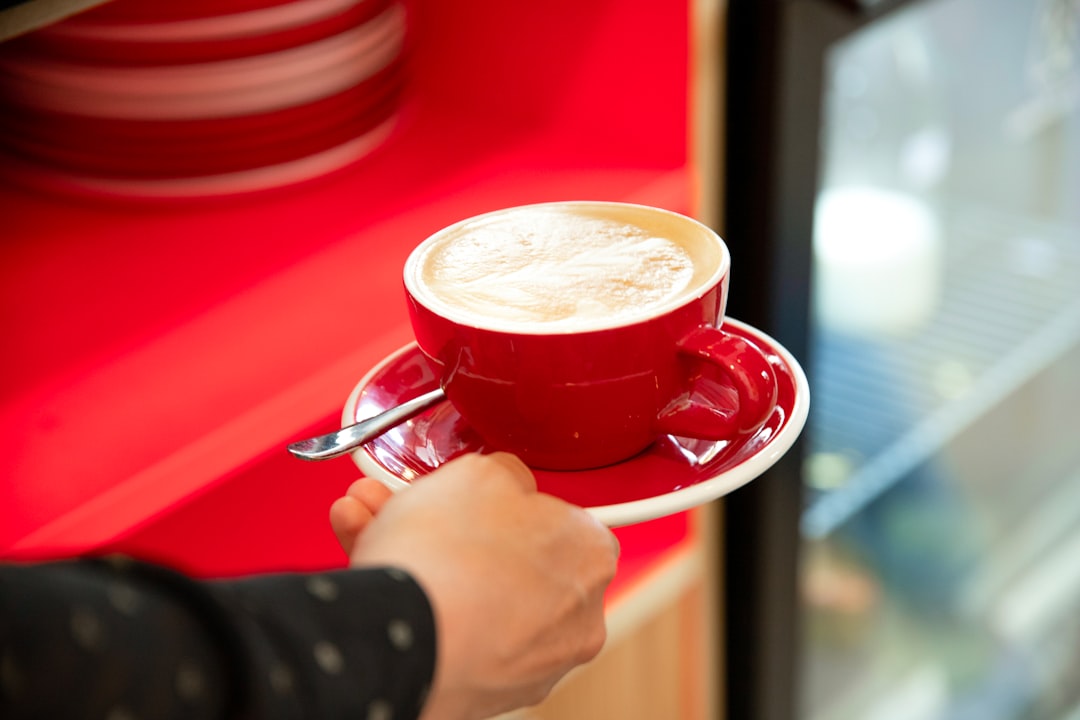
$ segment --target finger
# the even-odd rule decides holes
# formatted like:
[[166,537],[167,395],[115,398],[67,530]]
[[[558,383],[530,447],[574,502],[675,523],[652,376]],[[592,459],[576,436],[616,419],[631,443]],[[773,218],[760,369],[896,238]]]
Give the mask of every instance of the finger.
[[609,527],[603,523],[594,515],[587,510],[583,510],[593,524],[599,528],[603,534],[607,537],[612,549],[613,557],[617,561],[621,555],[621,543],[615,532]]
[[527,492],[533,493],[537,491],[537,482],[533,471],[518,457],[512,454],[504,452],[496,452],[483,456],[488,460],[496,463],[504,470],[506,475],[516,482]]
[[596,549],[607,556],[603,563],[606,565],[605,572],[608,582],[613,579],[618,569],[618,565],[621,552],[621,544],[617,536],[613,531],[598,520],[590,513],[583,511],[590,521],[604,538],[602,541],[598,535]]
[[354,498],[364,505],[372,515],[377,515],[389,498],[393,495],[393,491],[377,480],[367,477],[362,477],[351,484],[346,492],[346,496]]
[[611,541],[613,548],[614,557],[617,562],[621,555],[621,543],[617,535],[609,530],[608,535]]
[[346,554],[351,554],[360,534],[373,517],[371,511],[360,501],[353,497],[347,495],[336,500],[330,507],[329,516],[331,527],[339,543]]
[[621,543],[615,532],[603,523],[592,513],[585,509],[574,506],[574,510],[579,520],[587,526],[588,547],[593,549],[597,554],[590,555],[599,563],[595,566],[606,577],[605,584],[613,579],[618,569],[619,560],[621,553]]

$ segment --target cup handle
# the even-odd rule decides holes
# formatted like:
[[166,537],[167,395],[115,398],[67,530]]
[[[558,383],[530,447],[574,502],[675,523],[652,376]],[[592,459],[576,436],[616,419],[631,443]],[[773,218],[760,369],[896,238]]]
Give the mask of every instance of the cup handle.
[[703,325],[691,332],[678,343],[678,351],[719,368],[731,382],[738,395],[738,411],[732,413],[691,401],[689,393],[685,393],[667,406],[658,416],[658,425],[661,433],[708,440],[719,440],[757,430],[773,411],[777,400],[777,382],[771,364],[759,347],[746,339],[728,333],[718,327]]

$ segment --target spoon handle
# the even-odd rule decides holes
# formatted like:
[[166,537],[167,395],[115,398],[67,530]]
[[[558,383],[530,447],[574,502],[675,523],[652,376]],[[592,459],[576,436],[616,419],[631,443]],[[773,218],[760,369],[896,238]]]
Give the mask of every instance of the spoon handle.
[[408,401],[372,417],[327,434],[295,442],[287,446],[289,452],[302,460],[317,461],[339,457],[372,440],[430,407],[444,400],[445,396],[440,388]]

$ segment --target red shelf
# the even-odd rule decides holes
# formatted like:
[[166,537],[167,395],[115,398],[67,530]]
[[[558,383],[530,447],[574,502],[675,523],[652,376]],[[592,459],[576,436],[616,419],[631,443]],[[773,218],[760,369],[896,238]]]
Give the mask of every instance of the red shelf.
[[[469,215],[512,204],[561,199],[618,199],[689,210],[693,188],[687,162],[688,9],[640,0],[613,5],[564,2],[534,6],[495,2],[445,3],[414,1],[410,98],[391,141],[363,163],[306,185],[246,197],[198,202],[142,202],[54,196],[9,185],[0,188],[0,325],[5,347],[0,384],[0,429],[7,441],[0,516],[0,554],[40,556],[114,547],[157,554],[196,573],[215,574],[340,563],[326,520],[326,508],[357,473],[347,461],[303,466],[283,453],[286,441],[334,425],[351,386],[371,365],[410,339],[399,272],[408,251],[432,230]],[[266,550],[262,535],[307,539]],[[660,535],[686,536],[684,519],[668,521]]]

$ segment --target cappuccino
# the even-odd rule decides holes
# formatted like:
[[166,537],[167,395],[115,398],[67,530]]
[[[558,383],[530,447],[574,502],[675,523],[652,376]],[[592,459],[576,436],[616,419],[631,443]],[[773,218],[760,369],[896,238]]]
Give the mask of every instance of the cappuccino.
[[618,326],[671,308],[690,298],[723,268],[725,255],[698,224],[680,215],[629,205],[577,202],[525,206],[488,214],[454,225],[432,237],[420,248],[407,271],[406,281],[412,291],[447,315],[476,326],[531,332],[568,332]]

